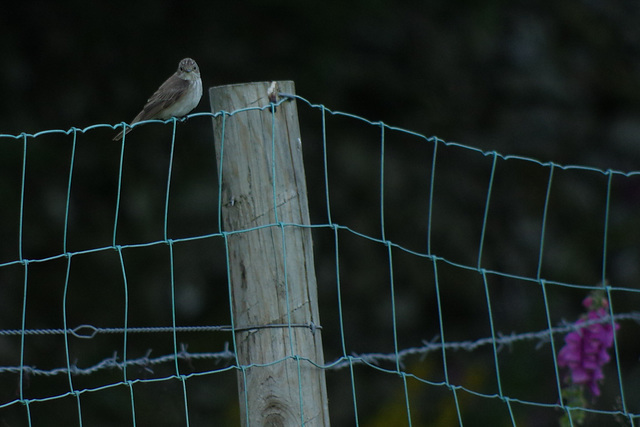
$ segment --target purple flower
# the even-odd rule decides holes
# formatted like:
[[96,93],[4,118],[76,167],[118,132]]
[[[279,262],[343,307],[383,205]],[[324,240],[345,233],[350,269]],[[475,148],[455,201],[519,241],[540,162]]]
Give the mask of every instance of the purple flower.
[[[610,357],[607,351],[613,344],[615,330],[619,329],[619,325],[614,323],[615,329],[610,322],[596,323],[579,327],[578,329],[567,334],[564,347],[559,351],[557,360],[560,367],[569,367],[571,383],[578,385],[586,385],[594,396],[600,396],[600,391],[598,382],[604,378],[602,366],[609,362]],[[586,319],[583,317],[574,324],[578,326],[588,321],[603,319],[607,316],[608,301],[604,298],[597,300],[588,296],[583,302],[584,306],[589,309]]]

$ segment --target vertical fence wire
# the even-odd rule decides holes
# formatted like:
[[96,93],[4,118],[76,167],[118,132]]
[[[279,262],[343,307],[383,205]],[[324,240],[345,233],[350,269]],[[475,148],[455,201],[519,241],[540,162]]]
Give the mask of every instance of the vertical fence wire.
[[[456,425],[470,424],[466,403],[469,396],[498,400],[506,406],[510,426],[521,425],[520,407],[555,408],[567,414],[570,424],[577,425],[579,412],[624,418],[629,426],[636,426],[640,413],[629,400],[625,347],[618,337],[613,336],[613,361],[618,383],[619,407],[592,409],[568,404],[563,400],[564,374],[557,360],[558,344],[572,327],[568,322],[558,325],[553,321],[560,316],[553,309],[554,292],[566,289],[588,291],[596,286],[555,281],[545,276],[549,263],[551,202],[559,172],[570,170],[599,173],[606,178],[600,285],[609,302],[607,323],[615,329],[616,323],[626,319],[637,322],[640,314],[617,312],[616,295],[621,292],[637,298],[640,292],[637,288],[609,285],[607,279],[611,247],[614,180],[640,176],[640,172],[625,172],[574,165],[567,166],[519,156],[512,156],[446,141],[331,109],[295,96],[297,102],[319,112],[319,142],[321,146],[321,180],[326,208],[326,223],[307,225],[282,223],[279,219],[276,181],[278,166],[275,156],[275,104],[269,106],[272,116],[271,172],[273,177],[274,228],[282,241],[282,247],[273,249],[287,253],[285,234],[288,227],[311,227],[315,230],[328,232],[332,255],[334,285],[331,291],[336,327],[334,331],[323,330],[323,334],[335,333],[338,359],[318,368],[337,372],[346,369],[354,425],[359,425],[372,416],[363,412],[362,405],[371,390],[358,382],[364,371],[397,376],[401,381],[404,418],[407,425],[420,425],[421,409],[410,404],[418,398],[412,382],[430,390],[444,387],[451,401]],[[185,425],[197,424],[189,406],[199,398],[186,398],[193,379],[237,369],[246,391],[248,386],[246,371],[258,367],[242,365],[234,352],[191,354],[179,342],[179,294],[182,284],[176,253],[183,245],[203,241],[219,241],[224,251],[229,298],[230,326],[207,325],[210,329],[225,333],[235,330],[229,270],[229,232],[223,232],[221,206],[234,200],[222,200],[222,171],[226,119],[240,112],[198,113],[190,116],[220,117],[223,140],[218,161],[217,230],[213,233],[178,238],[168,224],[171,213],[170,196],[175,177],[175,144],[179,142],[178,119],[170,119],[172,133],[164,195],[162,239],[132,243],[121,240],[125,198],[124,164],[129,150],[125,151],[127,135],[120,142],[114,214],[109,245],[73,251],[69,244],[69,234],[75,220],[73,193],[82,181],[79,135],[111,125],[96,125],[83,129],[73,128],[68,131],[46,131],[38,134],[0,135],[0,150],[7,144],[18,143],[22,148],[17,229],[17,257],[0,261],[0,270],[19,266],[22,272],[21,295],[15,302],[20,307],[19,329],[11,330],[0,324],[0,336],[19,336],[18,366],[0,366],[0,375],[18,375],[16,399],[0,401],[0,420],[3,410],[22,404],[28,426],[33,425],[33,413],[43,401],[52,401],[70,395],[74,398],[79,426],[86,422],[88,405],[83,395],[122,386],[127,388],[132,425],[144,424],[136,383],[152,381],[140,376],[134,367],[147,366],[154,361],[130,354],[133,333],[154,334],[153,328],[136,328],[130,321],[135,310],[129,263],[125,263],[125,252],[162,245],[168,247],[171,351],[166,360],[159,356],[156,363],[173,363],[172,370],[161,380],[179,382]],[[490,268],[487,248],[492,225],[488,216],[496,207],[498,175],[503,163],[512,160],[524,161],[547,172],[534,275],[519,275]],[[355,225],[334,222],[339,198],[330,197],[330,180],[334,167],[331,155],[334,134],[328,134],[327,125],[335,117],[344,117],[354,122],[379,129],[378,174],[378,207],[380,237],[366,235]],[[476,259],[467,263],[441,256],[437,226],[439,220],[437,191],[445,180],[435,170],[447,149],[464,150],[490,162],[489,182],[485,186]],[[345,271],[351,258],[348,242],[352,237],[384,248],[388,271],[385,281],[388,285],[392,335],[389,353],[359,353],[354,351],[349,332],[352,306],[348,297],[351,277]],[[62,253],[44,256],[34,255],[24,244],[28,241],[27,204],[31,196],[27,157],[30,165],[40,138],[55,132],[69,134],[70,150],[62,219]],[[432,159],[423,166],[430,180],[426,187],[426,241],[421,252],[387,238],[393,235],[390,221],[394,207],[389,201],[394,197],[389,159],[397,133],[429,145]],[[114,314],[113,320],[122,324],[115,328],[71,324],[70,301],[74,291],[70,285],[72,274],[82,257],[114,251],[117,255],[124,313]],[[432,284],[436,339],[421,346],[403,349],[401,298],[406,298],[399,255],[426,261],[433,272],[427,278]],[[505,378],[509,370],[499,358],[505,346],[535,340],[545,343],[553,359],[553,395],[544,401],[532,401],[513,396]],[[450,285],[448,269],[476,274],[481,278],[490,336],[470,342],[453,342],[445,332],[450,306],[446,301]],[[505,336],[491,282],[492,278],[515,280],[536,286],[541,296],[545,330]],[[61,313],[62,329],[31,329],[34,267],[56,259],[64,261]],[[460,382],[452,361],[463,350],[471,351],[489,344],[496,385],[495,393],[481,391]],[[122,337],[120,354],[91,369],[79,369],[72,353],[71,340],[108,333],[118,333]],[[43,337],[50,334],[62,334],[64,338],[64,368],[49,371],[29,365],[27,337]],[[53,376],[66,375],[65,393],[32,397],[27,393],[29,376]],[[435,381],[412,370],[420,362],[440,354],[443,381]],[[120,381],[80,387],[83,376],[120,369]],[[304,390],[300,373],[304,359],[293,353],[293,330],[296,326],[289,315],[286,320],[292,356],[297,362],[299,388],[295,390],[302,406]],[[192,363],[199,357],[206,360],[226,361],[227,365],[186,372],[180,363]],[[286,305],[290,314],[286,259],[285,255],[284,276]],[[231,347],[236,348],[235,334],[231,333]],[[411,358],[417,355],[423,358],[418,362]],[[245,393],[244,404],[247,410],[248,401]]]

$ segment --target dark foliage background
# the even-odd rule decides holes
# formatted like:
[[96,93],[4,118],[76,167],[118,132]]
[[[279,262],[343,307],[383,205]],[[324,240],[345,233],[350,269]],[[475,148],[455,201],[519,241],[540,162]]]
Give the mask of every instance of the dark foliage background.
[[[283,79],[295,81],[299,95],[328,107],[489,151],[626,172],[640,170],[640,2],[622,0],[397,2],[372,0],[348,2],[134,2],[26,1],[1,14],[0,134],[15,134],[128,121],[183,57],[191,56],[200,64],[205,88],[222,84]],[[610,293],[616,313],[638,310],[640,177],[609,176],[589,170],[554,170],[542,259],[539,263],[541,228],[550,168],[519,160],[498,160],[481,261],[479,257],[480,233],[494,157],[455,147],[438,147],[431,228],[427,218],[433,144],[392,130],[385,134],[385,237],[411,250],[425,253],[430,232],[432,253],[453,262],[515,275],[583,285],[597,285],[604,276],[620,290]],[[171,325],[171,278],[167,245],[142,248],[100,252],[72,257],[66,308],[68,326],[122,327],[124,319],[123,264],[126,268],[130,327]],[[327,121],[329,191],[333,221],[373,237],[380,238],[380,128],[334,116]],[[394,351],[387,247],[347,233],[339,233],[340,277],[347,353]],[[111,246],[121,145],[111,141],[114,131],[100,129],[78,135],[66,251],[78,251]],[[22,247],[24,259],[41,259],[64,253],[64,220],[72,138],[54,133],[28,143]],[[170,138],[169,126],[149,125],[134,132],[125,152],[121,207],[116,242],[123,245],[161,240]],[[168,229],[171,238],[218,232],[216,170],[210,119],[196,118],[178,127]],[[174,245],[177,322],[181,325],[217,325],[230,323],[223,240],[210,239]],[[439,334],[433,261],[392,250],[396,324],[399,348],[415,347]],[[446,341],[475,340],[491,335],[483,276],[439,262],[437,268]],[[529,342],[500,351],[502,392],[511,398],[553,405],[558,399],[550,346]],[[495,329],[503,333],[539,331],[548,327],[540,283],[488,274],[487,283]],[[19,259],[19,229],[23,146],[20,140],[0,138],[0,264]],[[404,385],[400,377],[358,367],[354,372],[360,425],[405,425]],[[29,264],[26,321],[28,328],[62,328],[66,258]],[[190,378],[187,385],[191,425],[238,425],[235,371]],[[334,236],[331,230],[318,230],[314,235],[326,360],[342,356],[338,313]],[[178,380],[133,385],[138,425],[180,425],[184,419],[182,384]],[[299,104],[313,223],[327,223],[320,113]],[[480,393],[498,394],[493,352],[486,348],[471,353],[449,352],[447,360],[449,382]],[[408,380],[413,425],[459,425],[453,395],[449,388]],[[122,386],[81,395],[83,426],[127,425],[132,419],[130,392]],[[0,267],[0,329],[21,328],[25,278],[23,265]],[[638,326],[628,321],[619,332],[619,356],[628,411],[639,413]],[[506,403],[457,391],[464,425],[512,425]],[[36,336],[25,338],[24,364],[46,369],[65,366],[64,338]],[[333,425],[354,425],[351,381],[348,370],[327,373]],[[587,289],[549,285],[545,288],[552,324],[577,319]],[[70,357],[83,368],[123,350],[121,336],[100,336],[91,340],[70,340]],[[30,405],[33,425],[76,425],[79,416],[74,396]],[[128,344],[128,358],[172,353],[171,335],[132,335]],[[511,404],[517,426],[553,425],[561,413],[551,408]],[[61,394],[70,389],[67,378],[32,377],[24,392],[29,399]],[[406,371],[432,382],[445,381],[440,354],[407,361]],[[220,351],[229,334],[180,334],[189,351]],[[598,409],[622,409],[615,364],[610,363]],[[21,339],[0,336],[0,366],[19,366]],[[94,377],[73,379],[76,390],[122,381],[121,371],[105,371]],[[25,407],[0,408],[0,426],[26,425]],[[0,376],[0,404],[18,397],[17,375]],[[173,366],[128,371],[128,378],[152,378],[171,374]],[[589,417],[591,425],[614,425],[613,417]],[[603,241],[608,189],[610,193],[607,242]],[[184,373],[221,366],[182,365]],[[196,111],[209,111],[207,93]]]

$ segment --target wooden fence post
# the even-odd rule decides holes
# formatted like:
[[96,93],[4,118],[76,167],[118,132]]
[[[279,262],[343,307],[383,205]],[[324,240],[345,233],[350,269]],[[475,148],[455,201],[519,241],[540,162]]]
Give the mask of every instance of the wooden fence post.
[[[240,109],[249,109],[213,118],[214,137],[219,171],[222,182],[222,214],[223,230],[227,233],[232,309],[239,366],[238,379],[242,426],[329,426],[329,419],[324,369],[315,366],[324,364],[315,275],[311,229],[294,224],[310,225],[300,133],[295,100],[286,101],[278,106],[274,115],[271,109],[251,109],[271,105],[267,93],[270,83],[264,82],[212,87],[209,92],[212,112],[224,111],[230,113]],[[294,84],[290,81],[279,81],[280,92],[295,93]]]

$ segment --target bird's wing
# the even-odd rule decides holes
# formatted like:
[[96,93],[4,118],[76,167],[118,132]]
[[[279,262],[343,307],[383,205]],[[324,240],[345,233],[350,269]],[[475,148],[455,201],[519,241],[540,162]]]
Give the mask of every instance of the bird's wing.
[[188,80],[182,79],[174,75],[173,75],[162,84],[159,88],[148,100],[142,111],[138,114],[132,123],[139,121],[157,118],[157,114],[179,101],[186,92],[190,84]]

